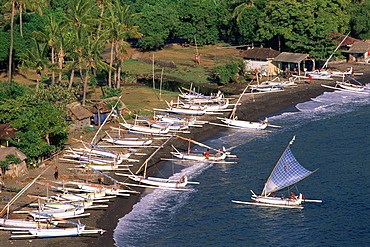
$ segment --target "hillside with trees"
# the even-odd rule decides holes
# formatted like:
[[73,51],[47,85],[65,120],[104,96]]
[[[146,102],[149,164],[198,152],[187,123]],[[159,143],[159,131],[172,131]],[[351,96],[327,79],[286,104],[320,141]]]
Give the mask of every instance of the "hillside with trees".
[[[234,0],[230,1],[220,0],[165,0],[161,1],[147,0],[69,0],[0,0],[1,13],[0,24],[0,69],[6,81],[1,82],[0,99],[0,123],[11,123],[19,130],[18,135],[19,142],[12,142],[34,161],[61,148],[68,135],[65,109],[65,105],[77,100],[85,106],[89,87],[98,85],[102,86],[107,98],[122,93],[121,86],[125,78],[130,77],[130,71],[125,70],[125,63],[130,57],[128,52],[132,45],[144,51],[160,50],[170,42],[194,44],[200,47],[224,42],[232,46],[252,44],[261,45],[283,51],[307,53],[319,60],[327,58],[337,45],[329,35],[331,33],[351,34],[353,38],[370,39],[369,1],[341,0],[258,0],[246,1]],[[218,83],[225,84],[235,81],[233,75],[240,73],[240,61],[231,59],[231,63],[215,65],[213,71],[233,71],[224,78],[218,78]],[[22,85],[13,80],[14,76],[25,72],[34,74],[36,79],[35,84],[28,86]],[[109,54],[103,59],[104,52]]]

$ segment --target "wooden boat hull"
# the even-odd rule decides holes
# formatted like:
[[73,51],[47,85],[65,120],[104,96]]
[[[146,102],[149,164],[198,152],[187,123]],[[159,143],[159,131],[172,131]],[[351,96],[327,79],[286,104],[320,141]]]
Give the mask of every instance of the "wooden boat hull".
[[127,129],[131,131],[134,131],[143,133],[147,133],[155,135],[163,135],[168,134],[169,130],[168,128],[166,129],[150,128],[152,127],[141,126],[129,124],[123,123],[119,123]]
[[56,226],[48,223],[39,222],[30,220],[18,219],[10,219],[0,218],[0,226],[4,228],[11,228],[28,229],[32,229],[37,227],[48,228],[53,228]]
[[106,197],[106,192],[104,191],[100,191],[102,192],[92,193],[74,194],[59,194],[55,196],[53,196],[54,199],[62,201],[78,201],[89,200],[93,200],[100,199]]
[[203,115],[207,112],[206,111],[202,109],[197,110],[193,109],[189,109],[177,108],[172,107],[168,109],[170,111],[177,114],[192,115],[199,115],[197,116]]
[[153,186],[161,187],[176,188],[182,188],[186,187],[187,183],[188,183],[187,178],[185,175],[179,180],[173,180],[167,179],[155,178],[151,177],[145,178],[141,176],[131,175],[128,176],[128,177],[133,180],[137,182]]
[[[68,237],[77,236],[85,234],[99,234],[101,235],[105,233],[105,230],[101,229],[96,229],[86,230],[84,226],[80,226],[78,227],[70,228],[66,228],[46,229],[40,228],[32,229],[28,230],[29,235],[11,235],[10,238],[29,238],[34,237],[41,238],[62,237]],[[28,233],[26,232],[22,232],[23,233]],[[21,233],[21,232],[17,232],[17,233]]]
[[270,197],[252,197],[253,200],[258,203],[269,204],[277,205],[296,206],[300,206],[302,203],[302,198],[298,198],[294,199],[290,198]]
[[342,88],[350,91],[361,92],[363,92],[365,90],[363,86],[351,84],[352,83],[347,83],[337,82],[337,86],[338,85]]
[[163,122],[157,122],[160,124],[151,124],[150,122],[150,126],[154,128],[164,129],[167,128],[170,130],[175,130],[177,131],[181,130],[185,130],[189,128],[190,127],[186,124],[182,124],[174,123],[170,124]]
[[84,214],[84,208],[82,207],[79,208],[63,209],[50,210],[34,211],[30,211],[29,214],[36,219],[44,219],[52,217],[63,219],[66,218],[77,217],[80,215]]
[[258,206],[271,207],[288,208],[292,208],[303,209],[303,207],[301,206],[296,206],[282,205],[270,204],[262,203],[252,202],[242,201],[232,200],[233,203],[248,205]]
[[254,91],[267,92],[278,91],[283,89],[283,86],[270,86],[266,85],[268,86],[251,86],[251,90]]
[[149,139],[135,138],[103,138],[102,140],[109,142],[113,144],[125,146],[146,146],[150,145],[153,141]]
[[241,128],[252,129],[261,130],[265,129],[268,125],[267,123],[259,122],[253,122],[249,121],[237,120],[225,118],[221,119],[220,120],[225,124]]
[[203,154],[192,154],[175,152],[171,152],[171,154],[180,159],[185,160],[190,160],[202,162],[219,161],[223,160],[226,158],[226,154],[224,153],[220,153],[215,155],[213,154],[208,155],[207,157]]

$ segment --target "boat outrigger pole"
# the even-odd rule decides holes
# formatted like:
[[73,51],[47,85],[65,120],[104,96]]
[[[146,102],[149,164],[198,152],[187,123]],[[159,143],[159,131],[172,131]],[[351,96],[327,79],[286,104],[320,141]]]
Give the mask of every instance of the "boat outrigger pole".
[[219,153],[223,153],[230,154],[230,152],[227,152],[223,150],[217,149],[214,148],[204,144],[196,141],[194,140],[189,139],[184,137],[178,136],[180,135],[174,135],[177,137],[186,141],[188,141],[198,145],[204,147],[211,149]]
[[113,113],[118,104],[119,103],[122,96],[120,96],[117,101],[116,103],[109,114],[105,119],[103,123],[98,130],[93,138],[91,142],[91,144],[94,144],[94,142],[97,136],[105,124],[109,118]]
[[150,159],[165,145],[175,134],[175,133],[173,134],[162,144],[148,157],[136,172],[135,174],[139,174],[143,168],[144,166],[145,168],[144,173],[144,177],[146,177],[146,174],[147,164]]

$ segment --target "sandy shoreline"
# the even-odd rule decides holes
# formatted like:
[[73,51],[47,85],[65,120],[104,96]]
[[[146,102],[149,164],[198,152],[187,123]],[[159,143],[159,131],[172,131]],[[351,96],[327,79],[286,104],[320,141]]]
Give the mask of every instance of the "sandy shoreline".
[[[18,240],[8,240],[9,232],[0,231],[0,246],[99,246],[114,246],[113,233],[119,218],[130,212],[134,204],[140,199],[140,195],[132,195],[127,198],[116,198],[109,202],[109,207],[105,210],[89,210],[90,216],[86,218],[81,218],[81,222],[89,226],[106,229],[107,231],[103,236],[89,237],[90,236],[46,239]],[[255,96],[247,95],[243,97],[242,104],[238,109],[237,116],[241,119],[256,120],[264,116],[276,113],[298,103],[307,101],[322,94],[324,92],[333,90],[322,87],[321,84],[334,85],[336,81],[322,81],[316,80],[310,82],[302,80],[296,86],[288,88],[281,92],[253,95]],[[216,137],[218,132],[225,131],[225,128],[207,124],[202,128],[192,128],[190,134],[183,134],[183,136],[200,141]],[[155,174],[161,164],[160,159],[162,157],[170,158],[171,144],[175,144],[181,148],[185,148],[186,143],[173,137],[169,144],[159,151],[149,164],[152,166],[148,173]],[[363,81],[369,73],[367,66],[356,64],[346,64],[331,65],[340,69],[342,69],[352,66],[355,71],[367,74],[361,77],[355,77],[359,80],[364,83],[369,81]],[[53,179],[53,168],[51,167],[43,176],[47,179]],[[205,116],[200,120],[211,120],[215,122],[215,116]],[[35,186],[33,193],[43,190],[40,186]],[[132,170],[136,171],[141,164],[139,161]],[[4,193],[0,194],[1,201],[0,206],[4,205],[3,197]],[[39,168],[32,171],[35,174],[39,173],[43,168]],[[67,170],[62,170],[60,174],[66,174]],[[61,164],[52,163],[52,166],[58,165],[61,168]],[[9,181],[9,184],[16,184],[15,181]],[[154,149],[150,149],[146,152],[154,151]],[[120,176],[118,180],[124,180]],[[144,160],[145,156],[139,159]],[[235,94],[235,99],[239,96]],[[115,173],[109,173],[110,176]],[[240,91],[243,89],[241,85]]]

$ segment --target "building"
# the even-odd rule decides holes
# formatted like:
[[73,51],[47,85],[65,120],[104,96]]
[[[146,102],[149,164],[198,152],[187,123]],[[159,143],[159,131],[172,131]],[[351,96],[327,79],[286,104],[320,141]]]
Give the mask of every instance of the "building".
[[78,132],[82,131],[87,128],[91,125],[91,118],[93,117],[93,113],[84,107],[79,103],[75,102],[68,105],[67,106],[69,119],[68,120],[74,122],[69,126],[69,130],[72,132]]
[[367,41],[360,41],[353,43],[349,50],[342,53],[347,54],[347,61],[350,62],[354,61],[356,62],[360,62],[369,63],[370,61],[370,43]]
[[272,62],[273,59],[280,54],[280,52],[271,48],[257,48],[253,47],[241,52],[238,56],[243,58],[246,64],[246,70],[248,70],[252,71],[257,70],[263,74],[270,75],[276,74],[277,70],[277,68]]
[[119,103],[117,106],[113,115],[117,117],[120,116],[122,111],[126,109],[127,109],[126,105],[121,101],[119,97],[110,97],[112,98],[107,98],[95,104],[91,107],[88,110],[94,114],[93,119],[95,125],[99,125],[103,123],[111,111],[111,110],[112,109],[107,106],[109,103],[115,102],[119,99]]
[[295,53],[286,52],[282,52],[277,56],[273,59],[272,63],[277,67],[279,71],[294,71],[299,75],[300,75],[302,71],[308,70],[309,71],[313,69],[313,62],[315,61],[309,58],[309,54]]
[[13,155],[21,160],[21,162],[17,164],[10,164],[5,171],[4,175],[3,173],[3,169],[0,169],[0,174],[2,178],[14,178],[22,176],[28,174],[28,171],[27,166],[25,160],[28,157],[16,148],[14,147],[7,147],[5,148],[1,148],[0,151],[0,161],[6,161],[8,155]]
[[8,124],[0,124],[0,148],[8,147],[9,145],[8,140],[7,142],[6,138],[15,139],[15,134],[17,130],[18,129],[13,128],[10,123],[6,123]]

